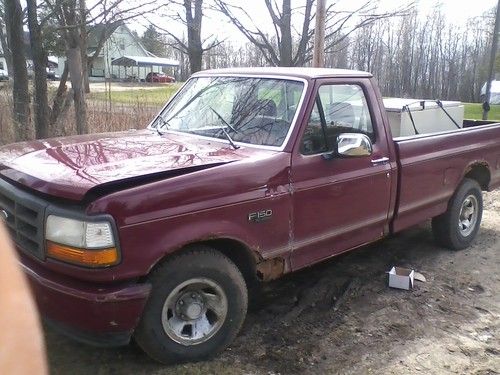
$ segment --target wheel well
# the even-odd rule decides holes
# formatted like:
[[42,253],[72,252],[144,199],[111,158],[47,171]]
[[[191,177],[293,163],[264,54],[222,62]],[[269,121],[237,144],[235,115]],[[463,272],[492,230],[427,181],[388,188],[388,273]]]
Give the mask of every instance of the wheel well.
[[[235,240],[229,239],[212,239],[210,240],[206,240],[190,243],[176,251],[165,256],[152,268],[152,270],[156,268],[167,259],[171,257],[179,254],[186,250],[191,249],[197,245],[203,245],[208,246],[220,252],[229,258],[238,268],[242,274],[248,286],[249,287],[254,285],[258,280],[256,266],[258,258],[257,254],[253,253],[247,246]],[[144,276],[145,279],[148,276]]]
[[467,178],[472,179],[478,182],[481,187],[482,191],[487,191],[490,181],[490,172],[487,166],[483,164],[476,164],[471,166],[469,170],[464,177]]
[[229,258],[238,268],[242,274],[248,286],[253,285],[257,280],[256,264],[258,259],[257,255],[250,250],[247,246],[235,240],[229,239],[214,239],[201,242],[201,243],[211,247],[219,251]]

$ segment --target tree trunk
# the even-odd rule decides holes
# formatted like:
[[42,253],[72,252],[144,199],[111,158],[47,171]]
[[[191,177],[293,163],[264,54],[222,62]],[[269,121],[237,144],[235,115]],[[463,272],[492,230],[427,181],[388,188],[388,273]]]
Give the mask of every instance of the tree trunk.
[[75,112],[76,129],[78,134],[84,134],[88,133],[87,116],[84,87],[83,83],[84,83],[82,72],[81,50],[78,48],[71,48],[67,50],[67,61],[73,93]]
[[48,104],[47,79],[47,55],[43,47],[40,26],[37,17],[37,7],[36,0],[27,0],[28,18],[28,22],[30,34],[30,41],[33,58],[35,91],[35,132],[36,138],[49,138],[49,122],[50,110]]
[[50,119],[50,124],[52,125],[56,123],[62,111],[66,97],[65,92],[66,94],[66,84],[68,77],[69,71],[67,63],[65,61],[63,72],[60,78],[58,89],[54,98]]
[[86,26],[85,22],[83,22],[86,18],[86,0],[79,0],[79,4],[80,18],[82,20],[80,28],[80,43],[82,66],[82,74],[84,82],[84,89],[85,93],[90,93],[89,74],[88,76],[89,67],[89,63],[87,53],[87,48],[88,42]]
[[30,101],[28,89],[28,77],[23,45],[23,22],[22,9],[19,0],[10,0],[5,2],[5,10],[7,25],[7,37],[12,55],[13,89],[13,98],[14,120],[17,126],[16,132],[16,141],[27,139],[29,133],[28,129],[30,121],[30,109],[29,105]]
[[[75,114],[76,129],[78,134],[84,134],[88,133],[87,114],[84,85],[81,42],[80,27],[71,27],[65,34],[67,61],[72,89]],[[77,12],[76,3],[75,1],[70,8],[69,6],[65,12],[65,23],[69,26],[75,26],[84,21],[79,18],[80,12]]]
[[188,52],[189,61],[190,69],[191,74],[202,70],[202,56],[203,56],[202,52],[198,49],[190,49]]
[[186,13],[186,19],[188,35],[188,53],[190,69],[190,74],[200,71],[202,68],[202,63],[203,49],[201,39],[201,27],[203,14],[202,13],[202,8],[203,0],[194,0],[194,15],[192,11],[192,0],[184,0],[184,5]]

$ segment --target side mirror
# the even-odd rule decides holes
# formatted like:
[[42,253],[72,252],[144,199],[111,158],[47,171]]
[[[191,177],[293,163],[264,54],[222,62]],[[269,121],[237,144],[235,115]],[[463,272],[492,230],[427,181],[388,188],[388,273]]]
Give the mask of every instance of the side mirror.
[[373,151],[372,143],[370,139],[367,135],[359,133],[343,133],[337,136],[335,144],[336,151],[324,155],[324,158],[328,160],[333,158],[334,156],[349,157],[353,157],[370,156]]

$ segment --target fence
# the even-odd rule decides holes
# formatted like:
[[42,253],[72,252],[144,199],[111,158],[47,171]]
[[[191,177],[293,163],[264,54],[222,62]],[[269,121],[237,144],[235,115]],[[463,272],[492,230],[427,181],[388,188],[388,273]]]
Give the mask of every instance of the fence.
[[[87,100],[87,116],[89,132],[94,133],[121,131],[145,128],[159,110],[160,106],[153,106],[138,102],[133,102],[125,104],[117,104],[102,100]],[[14,142],[16,138],[14,124],[12,117],[13,105],[11,89],[6,87],[0,87],[0,144],[6,144]],[[50,132],[51,136],[63,136],[76,134],[74,106],[70,105],[63,113],[55,124],[51,125]],[[34,139],[35,135],[33,121],[35,103],[31,103],[31,127],[25,132],[28,139]]]

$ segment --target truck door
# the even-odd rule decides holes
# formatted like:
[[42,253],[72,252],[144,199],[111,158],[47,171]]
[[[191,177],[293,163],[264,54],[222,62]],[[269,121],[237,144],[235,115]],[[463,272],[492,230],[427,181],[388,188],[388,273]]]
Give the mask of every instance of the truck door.
[[[291,261],[292,269],[297,269],[317,261],[383,237],[387,231],[388,215],[391,197],[391,171],[387,141],[382,123],[377,125],[374,120],[380,120],[381,116],[374,116],[371,109],[377,98],[366,95],[370,88],[370,80],[354,79],[317,81],[316,86],[316,94],[314,102],[309,104],[309,116],[306,117],[293,152],[291,175],[293,190],[292,202],[293,206],[293,226],[294,234]],[[334,152],[337,136],[346,133],[362,133],[368,136],[372,143],[372,151],[370,155],[360,156],[340,156]]]

